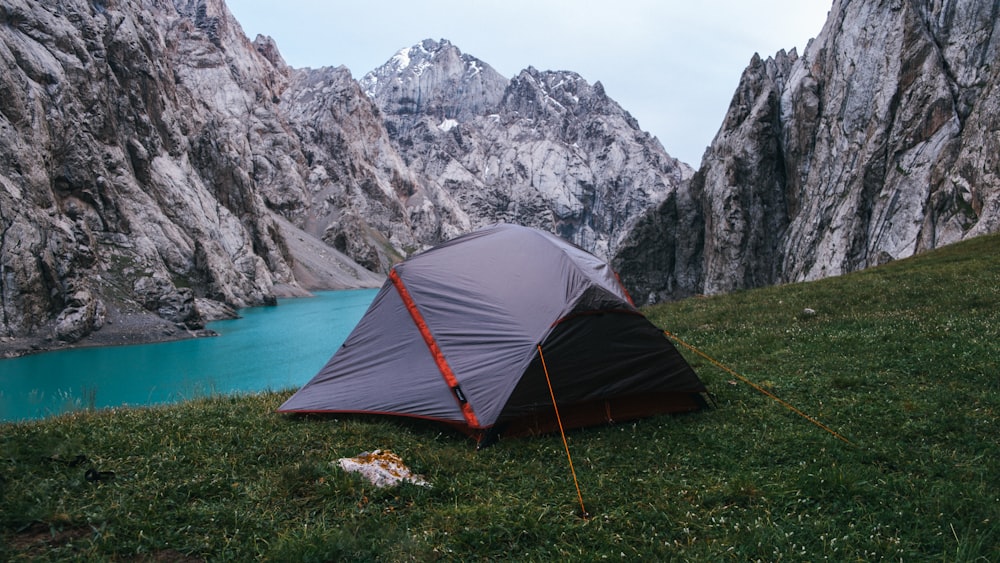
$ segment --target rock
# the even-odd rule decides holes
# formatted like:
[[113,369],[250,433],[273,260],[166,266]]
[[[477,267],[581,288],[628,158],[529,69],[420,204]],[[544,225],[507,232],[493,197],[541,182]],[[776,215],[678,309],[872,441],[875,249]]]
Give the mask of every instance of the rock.
[[238,311],[228,304],[213,300],[204,298],[195,298],[195,307],[198,311],[200,316],[207,322],[219,320],[239,318]]
[[[296,285],[281,233],[272,220],[272,207],[293,211],[306,203],[304,158],[299,139],[292,134],[278,104],[290,72],[271,41],[249,42],[221,0],[174,2],[133,0],[95,5],[84,0],[70,0],[53,9],[44,3],[13,0],[0,9],[0,53],[5,63],[0,73],[0,333],[23,339],[50,333],[62,340],[77,340],[100,328],[99,302],[132,311],[139,302],[146,313],[195,327],[202,325],[192,299],[208,297],[238,308],[270,301],[274,284]],[[150,328],[151,339],[159,338],[160,330]]]
[[[633,294],[659,299],[816,279],[870,267],[963,239],[1000,230],[1000,169],[997,162],[1000,97],[1000,69],[991,58],[1000,48],[995,4],[946,0],[942,2],[859,3],[836,0],[824,29],[801,54],[780,52],[767,60],[755,55],[743,75],[723,123],[689,186],[695,206],[681,206],[671,199],[641,221],[614,261]],[[647,257],[691,256],[696,269],[675,268],[663,258],[645,261]],[[660,236],[674,228],[667,221],[677,221],[674,236]]]
[[94,331],[100,329],[104,324],[106,310],[103,302],[85,289],[80,289],[73,293],[70,301],[55,320],[54,336],[60,341],[70,343],[75,342]]
[[403,197],[416,239],[427,246],[472,229],[499,222],[511,222],[551,231],[605,258],[613,253],[641,214],[667,197],[692,170],[667,154],[657,140],[640,130],[637,122],[605,93],[600,82],[591,85],[574,72],[542,72],[530,67],[509,81],[484,62],[464,53],[447,41],[428,40],[400,52],[381,67],[365,75],[360,83],[380,108],[391,140],[417,179],[403,182]]
[[[7,63],[0,71],[0,333],[19,338],[85,339],[101,327],[98,302],[126,315],[150,315],[172,326],[201,327],[200,298],[235,308],[274,303],[277,295],[304,295],[308,289],[373,286],[397,260],[492,221],[513,221],[549,229],[601,255],[610,255],[642,212],[669,195],[690,170],[673,159],[595,84],[572,73],[526,70],[511,81],[447,42],[426,41],[402,52],[358,83],[345,68],[291,69],[271,38],[260,36],[251,44],[221,0],[170,1],[130,0],[95,5],[85,0],[67,0],[54,10],[44,3],[13,0],[0,9],[0,52]],[[162,322],[129,322],[159,340]],[[315,240],[332,251],[316,251]]]
[[405,464],[401,457],[393,452],[376,449],[371,452],[364,452],[353,458],[341,458],[337,460],[337,465],[347,472],[359,473],[378,488],[393,487],[405,482],[414,484],[419,486],[430,487],[431,485],[422,475],[414,474]]
[[417,182],[395,149],[378,116],[378,109],[364,94],[347,68],[298,69],[292,72],[288,89],[283,93],[281,105],[292,129],[302,141],[302,149],[306,156],[302,171],[305,188],[295,206],[282,214],[312,237],[321,239],[370,270],[383,273],[406,255],[406,250],[421,246],[414,238],[408,215],[398,195]]

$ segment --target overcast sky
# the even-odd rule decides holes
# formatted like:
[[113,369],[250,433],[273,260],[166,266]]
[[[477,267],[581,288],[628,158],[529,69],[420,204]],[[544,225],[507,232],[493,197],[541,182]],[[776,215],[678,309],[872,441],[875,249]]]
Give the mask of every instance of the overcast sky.
[[533,0],[354,0],[350,1],[312,0],[225,0],[251,41],[258,34],[273,36],[285,61],[294,68],[345,65],[356,79],[389,60],[397,51],[426,39],[448,39],[464,53],[475,56],[510,79],[530,65],[539,70],[568,70],[576,72],[591,84],[600,80],[609,96],[637,119],[642,129],[658,137],[668,153],[697,168],[704,151],[719,128],[740,76],[755,52],[766,58],[782,49],[803,52],[808,41],[820,33],[833,0]]

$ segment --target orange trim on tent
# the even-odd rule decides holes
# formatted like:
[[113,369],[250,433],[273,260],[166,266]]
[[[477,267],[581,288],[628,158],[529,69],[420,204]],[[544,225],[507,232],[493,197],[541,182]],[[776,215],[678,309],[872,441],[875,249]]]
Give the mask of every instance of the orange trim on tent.
[[459,405],[468,425],[473,428],[482,428],[471,406],[460,388],[459,383],[437,343],[427,324],[401,279],[395,269],[390,269],[389,276],[421,334],[438,368],[452,392]]
[[613,275],[614,274],[615,278],[624,294],[629,304],[635,307],[635,304],[630,294],[625,286],[622,281],[617,271],[612,270]]

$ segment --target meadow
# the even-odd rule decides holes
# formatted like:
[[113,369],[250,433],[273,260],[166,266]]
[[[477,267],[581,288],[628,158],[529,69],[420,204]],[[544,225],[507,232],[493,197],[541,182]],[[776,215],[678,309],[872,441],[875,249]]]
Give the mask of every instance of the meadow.
[[[292,391],[201,398],[172,406],[72,412],[41,421],[0,425],[0,560],[275,561],[626,560],[681,561],[1000,561],[1000,236],[987,236],[847,276],[668,303],[644,311],[654,323],[738,374],[680,346],[711,392],[714,407],[702,412],[571,431],[566,435],[589,518],[583,518],[559,435],[507,440],[479,452],[467,438],[432,423],[372,417],[287,417],[273,411]],[[378,448],[392,450],[433,485],[380,489],[338,467],[336,460]],[[818,427],[762,391],[781,399],[832,430]]]

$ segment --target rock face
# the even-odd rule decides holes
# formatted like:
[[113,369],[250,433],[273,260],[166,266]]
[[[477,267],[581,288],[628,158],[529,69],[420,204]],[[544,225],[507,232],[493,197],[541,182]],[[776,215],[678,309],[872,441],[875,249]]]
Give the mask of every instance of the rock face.
[[394,263],[419,246],[401,198],[414,189],[416,180],[396,151],[378,116],[378,109],[362,91],[347,68],[298,69],[291,72],[288,88],[282,96],[281,107],[291,130],[300,141],[305,160],[302,174],[304,189],[302,200],[282,209],[282,213],[307,232],[322,239],[370,270],[384,272]]
[[614,261],[636,297],[653,300],[812,279],[854,271],[973,236],[1000,230],[1000,166],[997,159],[1000,124],[1000,69],[993,63],[1000,52],[1000,6],[996,2],[934,1],[835,2],[823,31],[801,54],[781,52],[765,60],[755,56],[744,73],[724,122],[690,184],[641,221]]
[[244,306],[274,303],[276,295],[298,295],[311,288],[377,286],[391,264],[423,248],[494,221],[520,222],[555,231],[589,249],[609,256],[640,214],[666,197],[691,170],[668,156],[602,89],[569,72],[543,73],[530,68],[511,81],[446,42],[428,41],[402,52],[362,81],[371,98],[345,68],[291,69],[272,40],[260,36],[251,44],[221,0],[67,0],[57,4],[12,0],[0,7],[0,226],[0,355],[9,354],[11,340],[33,338],[43,348],[87,339],[100,343],[141,341],[151,334],[171,336],[199,330],[206,321]]
[[673,159],[602,88],[571,72],[528,69],[509,79],[447,42],[428,40],[401,52],[357,82],[346,68],[292,69],[268,37],[249,42],[221,0],[69,0],[53,3],[9,0],[0,7],[0,355],[8,354],[11,340],[32,338],[43,347],[83,340],[106,344],[197,332],[206,320],[315,288],[376,287],[392,263],[443,240],[493,222],[513,222],[549,230],[605,258],[610,256],[638,302],[836,275],[1000,228],[998,45],[998,4],[950,0],[835,2],[824,31],[803,51],[751,59],[725,119],[698,172]]
[[103,327],[107,313],[149,315],[191,330],[201,327],[205,319],[195,298],[241,307],[274,301],[276,283],[296,291],[291,256],[268,209],[301,206],[308,193],[300,171],[305,158],[297,138],[287,131],[277,102],[288,81],[286,70],[257,53],[220,0],[162,2],[126,1],[67,1],[51,7],[45,3],[12,0],[0,8],[0,204],[0,334],[6,338],[39,335],[72,343]]
[[484,62],[462,52],[447,41],[426,41],[402,51],[360,81],[380,109],[390,136],[416,178],[414,189],[403,198],[418,241],[428,245],[488,224],[507,221],[551,231],[600,256],[611,256],[641,214],[668,196],[693,171],[667,154],[657,140],[640,130],[637,122],[605,93],[600,82],[590,85],[574,72],[541,72],[530,67],[508,81]]

